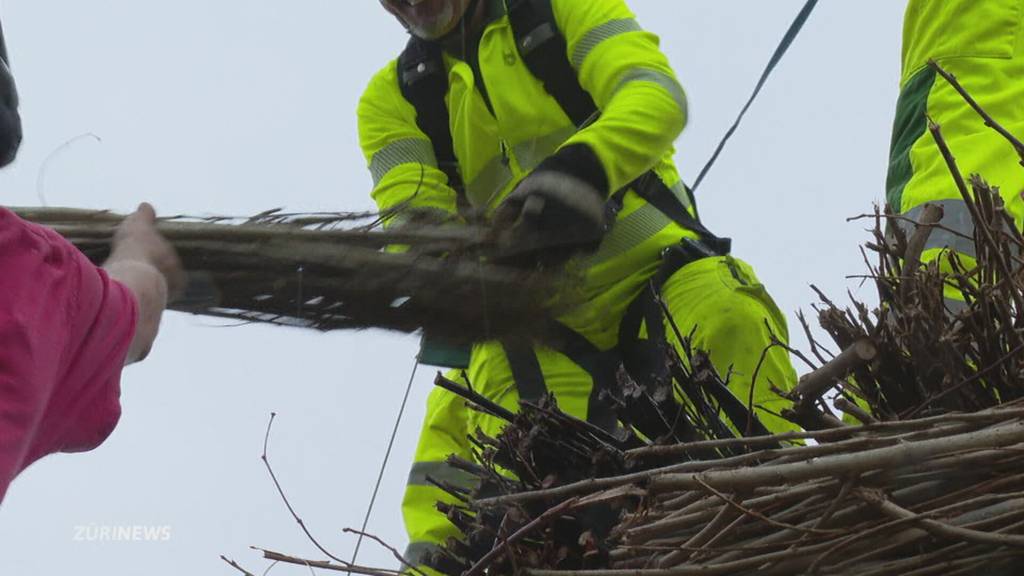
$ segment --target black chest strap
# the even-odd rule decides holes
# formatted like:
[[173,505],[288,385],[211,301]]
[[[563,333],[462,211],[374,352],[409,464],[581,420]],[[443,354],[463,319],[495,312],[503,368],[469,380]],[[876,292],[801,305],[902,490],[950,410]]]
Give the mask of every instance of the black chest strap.
[[508,15],[520,56],[532,74],[541,81],[545,89],[557,102],[576,127],[585,126],[598,112],[598,108],[592,97],[579,83],[577,73],[568,58],[568,48],[566,40],[557,27],[550,0],[510,0],[508,7]]
[[448,77],[440,45],[412,37],[398,60],[398,80],[402,95],[415,109],[417,126],[430,140],[440,170],[446,175],[450,187],[456,191],[460,209],[466,208],[465,188],[454,149],[453,139],[449,124],[449,115],[445,100],[448,89]]
[[[731,253],[731,239],[717,236],[713,233],[700,221],[699,217],[692,215],[683,202],[664,182],[654,171],[649,171],[636,180],[629,186],[613,195],[612,201],[621,206],[627,191],[631,189],[639,196],[675,223],[684,228],[697,234],[702,242],[711,250],[708,256],[715,255],[725,255]],[[696,201],[689,189],[684,192],[688,195],[691,205],[696,206]]]
[[[661,266],[642,291],[629,305],[620,323],[618,345],[610,350],[601,350],[585,337],[557,321],[553,321],[545,327],[547,338],[545,345],[562,354],[586,372],[591,378],[592,388],[588,404],[588,422],[608,432],[614,432],[618,426],[618,416],[614,407],[614,397],[620,393],[618,375],[621,366],[646,393],[654,414],[671,414],[672,407],[677,406],[674,399],[668,349],[672,345],[664,326],[667,317],[660,301],[662,288],[669,278],[688,264],[718,255],[702,241],[688,239],[663,251]],[[715,410],[719,410],[736,430],[755,436],[770,434],[756,415],[722,383],[706,379],[700,381],[700,387],[680,388],[692,407],[705,413],[709,422],[718,421]],[[544,375],[531,342],[522,340],[502,342],[521,401],[533,402],[549,392]],[[670,432],[680,438],[694,438],[695,429],[683,418],[671,423],[651,417],[651,411],[645,413],[642,401],[635,406],[642,411],[629,416],[634,419],[638,417],[646,422],[644,434],[655,430],[657,437]],[[655,393],[654,387],[669,385],[669,395]],[[639,338],[642,325],[646,327],[647,338]],[[731,433],[723,427],[718,433],[727,438]],[[683,377],[680,384],[690,379]]]

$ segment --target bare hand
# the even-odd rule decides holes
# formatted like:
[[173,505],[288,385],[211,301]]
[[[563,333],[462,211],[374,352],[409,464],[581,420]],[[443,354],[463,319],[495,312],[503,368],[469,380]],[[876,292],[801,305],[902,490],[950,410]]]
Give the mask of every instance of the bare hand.
[[135,333],[125,361],[128,364],[140,361],[149,354],[158,332],[162,314],[168,303],[183,292],[185,281],[185,274],[180,259],[172,246],[156,229],[156,218],[154,208],[146,202],[120,224],[114,235],[111,254],[103,266],[111,277],[129,289],[134,296],[138,305],[138,316]]
[[166,279],[168,290],[168,300],[172,301],[182,293],[185,287],[186,277],[182,264],[174,248],[156,229],[156,216],[154,208],[148,203],[142,203],[135,212],[128,216],[120,225],[114,235],[111,255],[107,264],[122,261],[139,261],[155,267]]

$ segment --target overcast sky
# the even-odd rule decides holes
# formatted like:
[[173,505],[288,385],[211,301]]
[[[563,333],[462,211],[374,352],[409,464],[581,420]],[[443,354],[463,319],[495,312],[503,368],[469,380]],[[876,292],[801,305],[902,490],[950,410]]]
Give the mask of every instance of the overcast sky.
[[[59,205],[127,210],[147,199],[163,213],[247,215],[278,206],[294,210],[361,210],[369,208],[370,181],[356,142],[355,105],[369,76],[397,54],[406,39],[374,0],[1,0],[0,9],[21,94],[26,136],[19,162],[0,174],[0,202],[7,205]],[[170,314],[151,359],[124,372],[122,422],[105,445],[91,454],[50,457],[24,473],[12,486],[0,512],[0,574],[24,576],[67,574],[127,575],[233,574],[217,557],[226,553],[259,574],[266,567],[250,544],[320,559],[281,505],[259,459],[268,413],[279,412],[269,455],[294,504],[319,538],[340,555],[349,556],[354,541],[340,532],[361,522],[416,352],[416,338],[375,332],[323,334],[268,327],[224,328],[209,320]],[[864,271],[857,245],[866,238],[861,225],[844,222],[882,198],[890,128],[897,92],[903,2],[896,0],[824,1],[700,192],[701,212],[709,228],[734,238],[735,254],[751,262],[795,327],[794,311],[813,302],[811,282],[838,298],[858,285],[843,278]],[[802,0],[630,0],[643,26],[657,33],[690,97],[690,123],[679,143],[678,164],[692,180],[739,109]],[[370,529],[401,549],[406,543],[398,506],[434,371],[421,369]],[[170,536],[154,542],[82,542],[82,528],[165,527]],[[389,553],[368,543],[360,557],[363,563],[393,566]],[[279,567],[273,573],[307,574],[303,569]]]

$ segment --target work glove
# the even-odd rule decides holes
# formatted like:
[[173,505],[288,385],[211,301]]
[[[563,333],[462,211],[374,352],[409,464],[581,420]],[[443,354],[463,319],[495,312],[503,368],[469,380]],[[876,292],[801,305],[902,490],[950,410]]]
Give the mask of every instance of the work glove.
[[598,159],[587,145],[573,145],[563,149],[547,159],[519,184],[497,209],[494,219],[502,249],[497,260],[502,263],[531,268],[548,268],[562,265],[572,258],[595,251],[614,220],[614,214],[607,202],[607,178]]

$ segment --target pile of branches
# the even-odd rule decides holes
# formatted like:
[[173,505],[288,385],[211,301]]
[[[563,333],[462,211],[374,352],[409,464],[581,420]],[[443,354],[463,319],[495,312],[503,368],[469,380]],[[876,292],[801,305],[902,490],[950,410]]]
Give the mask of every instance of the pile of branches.
[[[441,508],[467,537],[450,541],[428,565],[451,576],[479,576],[484,573],[541,576],[667,576],[757,574],[830,574],[885,575],[1018,574],[1024,566],[1024,314],[1024,279],[1021,275],[1024,238],[1003,208],[998,191],[976,176],[963,178],[937,124],[929,126],[974,221],[973,235],[942,227],[942,208],[930,205],[918,222],[875,211],[869,280],[877,286],[881,304],[874,310],[856,300],[845,310],[821,294],[820,324],[841,352],[833,355],[810,334],[813,359],[800,355],[813,368],[787,396],[794,404],[783,414],[809,432],[750,437],[707,434],[704,440],[656,442],[624,449],[589,433],[550,404],[526,405],[498,438],[477,438],[477,463],[451,461],[480,478],[480,489],[470,494],[447,487],[461,503]],[[978,250],[972,259],[947,251],[925,265],[922,250],[936,231],[973,241]],[[944,70],[939,69],[991,126],[1008,136],[1024,160],[1024,145],[1001,129]]]
[[[472,496],[458,493],[462,504],[441,507],[466,534],[465,540],[453,540],[428,563],[445,575],[479,576],[484,573],[541,576],[662,576],[766,574],[842,574],[875,575],[976,574],[983,567],[988,575],[1024,564],[1024,407],[1016,404],[980,412],[770,437],[740,438],[638,448],[619,453],[600,447],[591,462],[570,447],[582,446],[581,434],[557,423],[569,417],[552,415],[549,406],[523,406],[523,414],[498,440],[482,440],[484,465],[476,469],[483,488]],[[533,462],[533,457],[547,454],[547,446],[559,446],[562,460]],[[531,468],[545,475],[525,481],[508,479],[508,470],[529,474]],[[817,445],[779,447],[778,442],[814,439]],[[651,469],[646,463],[670,456],[678,463]],[[736,454],[719,458],[699,458],[712,451]],[[574,467],[592,476],[574,480]]]
[[[407,332],[423,329],[438,337],[460,342],[519,332],[534,323],[550,317],[554,278],[533,272],[485,263],[486,256],[500,250],[491,231],[483,227],[413,224],[380,229],[380,215],[338,213],[290,214],[275,210],[247,218],[177,216],[158,220],[158,228],[178,250],[190,278],[185,297],[171,304],[173,310],[250,322],[261,322],[326,330],[377,327]],[[52,227],[98,264],[108,256],[114,231],[124,217],[110,212],[59,208],[13,208],[23,218]],[[403,250],[386,250],[399,245]]]
[[[467,538],[454,539],[428,562],[441,573],[478,575],[500,557],[509,565],[491,568],[501,570],[517,568],[521,552],[527,554],[526,566],[552,566],[591,567],[607,565],[608,557],[604,543],[620,521],[619,500],[632,501],[636,493],[628,487],[580,505],[577,498],[554,503],[545,497],[507,508],[505,498],[545,491],[553,486],[590,485],[598,478],[616,477],[641,469],[679,460],[678,455],[659,453],[656,447],[678,446],[688,442],[711,441],[707,447],[690,450],[683,459],[725,459],[751,453],[751,448],[739,440],[746,429],[768,434],[755,415],[732,397],[705,353],[684,346],[685,358],[680,357],[671,346],[664,349],[669,378],[637,382],[624,370],[619,370],[617,392],[601,398],[605,404],[616,407],[624,426],[610,432],[561,412],[553,395],[536,403],[522,402],[520,411],[514,414],[472,391],[439,375],[436,384],[462,397],[479,410],[508,422],[501,435],[494,439],[479,432],[471,439],[475,448],[473,461],[452,456],[447,463],[477,479],[475,490],[440,482],[436,484],[461,503],[439,507]],[[522,547],[516,532],[531,538]],[[562,516],[570,510],[580,510],[570,519]],[[548,523],[546,530],[530,533]],[[780,448],[774,440],[765,445]]]
[[[948,166],[974,226],[971,233],[942,226],[943,207],[927,204],[916,222],[891,214],[874,213],[873,241],[866,246],[875,256],[868,277],[877,288],[880,304],[872,311],[852,297],[853,309],[842,309],[818,291],[824,306],[817,308],[820,325],[844,353],[831,360],[808,330],[812,351],[823,366],[805,379],[793,395],[798,401],[790,416],[807,427],[821,428],[821,422],[835,422],[826,405],[817,400],[823,390],[838,386],[840,392],[837,407],[853,412],[862,421],[907,419],[957,411],[975,411],[1014,401],[1024,396],[1024,258],[1024,237],[1003,205],[999,191],[977,174],[964,178],[938,124],[929,121],[929,129]],[[984,122],[1005,137],[1017,152],[1024,167],[1024,143],[1004,129],[976,103],[951,74],[932,64],[979,114]],[[948,250],[922,265],[922,252],[932,236],[945,243],[974,246],[974,257]],[[857,404],[868,407],[870,415],[856,409]],[[840,378],[852,373],[849,382]]]
[[[427,564],[450,576],[480,576],[485,573],[542,576],[639,576],[841,574],[882,576],[943,574],[1019,574],[1024,565],[1024,311],[1024,279],[1018,273],[1024,238],[1001,208],[997,192],[976,176],[964,196],[974,217],[977,262],[968,263],[949,253],[945,270],[938,261],[922,266],[920,250],[942,215],[931,207],[909,236],[876,213],[873,249],[880,261],[871,274],[882,300],[873,312],[855,300],[851,309],[841,309],[826,298],[818,312],[822,327],[844,351],[831,357],[820,343],[811,341],[819,363],[788,396],[794,405],[783,414],[810,432],[740,438],[702,421],[700,440],[632,434],[620,445],[558,411],[553,401],[523,407],[498,438],[478,437],[476,463],[452,459],[450,464],[477,475],[481,487],[472,493],[442,484],[461,503],[440,508],[467,537],[451,541]],[[693,376],[714,371],[697,356],[678,364],[698,369],[673,371],[678,390],[693,389]],[[965,301],[949,300],[948,285],[961,291]],[[482,410],[493,412],[485,400],[465,395]],[[617,402],[622,414],[635,412],[635,403]],[[838,391],[831,403],[821,399],[828,390]],[[699,417],[701,410],[688,410],[687,418]],[[633,382],[620,382],[620,390],[630,390]],[[938,127],[933,127],[938,142],[945,149]],[[843,416],[863,424],[846,426]]]

